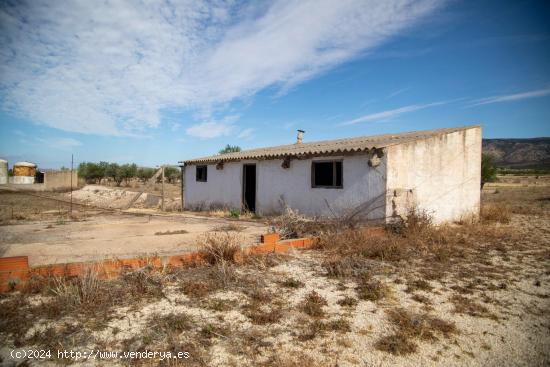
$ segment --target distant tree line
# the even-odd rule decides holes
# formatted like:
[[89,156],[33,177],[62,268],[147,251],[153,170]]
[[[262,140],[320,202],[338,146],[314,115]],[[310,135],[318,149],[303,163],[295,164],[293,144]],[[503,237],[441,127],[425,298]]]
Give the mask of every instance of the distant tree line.
[[[83,162],[78,165],[78,175],[83,178],[88,182],[93,182],[99,184],[105,179],[111,179],[119,187],[123,182],[127,183],[133,179],[138,179],[142,182],[145,182],[153,177],[153,176],[158,169],[147,167],[139,167],[135,164],[120,164],[102,161],[98,163],[90,162]],[[171,167],[165,167],[165,179],[170,183],[176,182],[180,174],[179,168]]]

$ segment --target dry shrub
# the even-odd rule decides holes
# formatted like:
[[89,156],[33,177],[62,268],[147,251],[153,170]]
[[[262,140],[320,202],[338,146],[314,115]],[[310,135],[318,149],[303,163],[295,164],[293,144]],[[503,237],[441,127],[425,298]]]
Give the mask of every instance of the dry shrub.
[[244,314],[250,319],[252,323],[258,325],[262,325],[276,323],[282,318],[283,314],[282,310],[279,308],[273,308],[268,311],[263,311],[258,305],[258,303],[252,303],[248,308],[247,312]]
[[90,306],[99,301],[102,296],[101,294],[100,279],[99,281],[97,270],[93,268],[87,268],[81,276],[71,278],[61,277],[57,277],[53,279],[54,283],[51,290],[62,304],[71,307]]
[[12,296],[11,297],[3,300],[0,304],[0,329],[4,333],[14,335],[16,346],[18,346],[18,339],[24,335],[28,328],[32,325],[33,321],[32,316],[34,315],[26,311],[29,306],[25,298],[20,293]]
[[203,237],[201,238],[202,242],[200,245],[200,252],[203,258],[208,264],[213,265],[227,263],[236,263],[241,255],[241,245],[240,247],[241,238],[230,233],[226,232],[216,232],[212,233],[208,233]]
[[396,329],[395,333],[381,338],[374,344],[376,349],[398,355],[404,355],[416,352],[417,346],[414,339],[427,340],[436,340],[436,334],[446,337],[458,333],[455,324],[427,314],[417,314],[411,313],[402,308],[399,308],[386,311],[389,321],[393,324]]
[[325,336],[326,332],[331,332],[346,333],[351,331],[351,326],[348,320],[344,318],[340,318],[335,320],[331,320],[326,322],[316,319],[308,323],[306,320],[298,320],[304,327],[297,335],[298,340],[303,341],[313,340],[317,337]]
[[[327,233],[319,238],[316,247],[322,249],[336,252],[342,255],[360,255],[365,258],[381,260],[396,261],[401,259],[403,254],[403,245],[402,241],[398,241],[398,236],[373,236],[369,232],[356,227],[355,229],[346,229],[342,231]],[[356,256],[348,260],[350,265],[354,265],[358,261]]]
[[424,214],[413,211],[407,219],[388,228],[384,236],[375,236],[360,228],[345,229],[328,233],[320,237],[317,248],[322,250],[326,256],[323,265],[329,276],[356,277],[367,269],[375,269],[382,264],[373,261],[420,263],[424,265],[417,270],[424,276],[430,279],[438,279],[451,269],[449,263],[457,264],[458,268],[466,266],[468,260],[478,263],[486,259],[490,250],[501,248],[513,239],[509,227],[499,227],[478,223],[472,223],[461,225],[449,225],[433,226],[429,218]]
[[511,221],[511,211],[506,205],[494,203],[489,203],[481,205],[480,213],[480,217],[481,221],[486,223],[495,222],[507,224]]
[[422,279],[414,279],[416,280],[411,280],[407,281],[407,287],[404,292],[411,293],[418,290],[427,291],[431,291],[433,288],[426,280]]
[[261,364],[261,366],[269,367],[273,366],[274,367],[327,367],[330,365],[327,363],[321,362],[303,353],[276,353],[266,362]]
[[281,216],[273,217],[270,221],[270,225],[275,227],[281,238],[282,239],[299,238],[309,236],[322,234],[334,230],[334,223],[327,221],[323,221],[302,215],[288,207],[286,207],[284,212]]
[[477,303],[473,301],[469,298],[459,295],[453,295],[450,299],[454,306],[454,312],[457,313],[464,314],[475,317],[482,317],[489,318],[495,320],[497,319],[497,316],[492,313],[484,306]]
[[174,230],[170,231],[170,230],[162,232],[163,231],[156,232],[155,235],[169,235],[184,234],[189,233],[187,230],[183,229],[179,230]]
[[149,320],[148,324],[148,328],[155,331],[159,333],[167,333],[168,331],[173,332],[179,333],[190,330],[194,327],[194,322],[192,318],[188,315],[184,313],[171,313],[164,315],[154,314]]
[[341,256],[341,255],[336,254],[323,260],[322,267],[326,270],[327,276],[332,277],[352,277],[357,276],[363,273],[369,266],[366,262],[364,258],[360,257]]
[[388,318],[391,323],[396,326],[399,332],[408,336],[425,340],[432,340],[436,339],[435,334],[440,334],[446,337],[457,332],[455,324],[450,322],[445,321],[437,317],[426,314],[419,314],[411,313],[402,308],[398,308],[387,311]]
[[119,282],[122,282],[129,294],[134,298],[155,297],[159,297],[163,296],[163,279],[162,274],[157,271],[151,266],[145,266],[145,267],[133,270],[123,272],[120,278]]
[[186,282],[181,286],[181,290],[188,296],[195,298],[201,298],[206,296],[211,293],[214,289],[211,284],[204,281],[195,281],[191,280]]
[[427,297],[423,295],[417,294],[413,294],[411,298],[411,299],[415,301],[423,304],[430,305],[431,303],[430,299]]
[[385,284],[378,280],[371,277],[369,273],[364,273],[357,281],[358,284],[356,289],[357,293],[359,299],[373,301],[373,302],[381,300],[391,295],[391,289]]
[[234,223],[229,223],[231,224],[221,225],[216,227],[211,231],[218,232],[229,232],[233,231],[236,232],[240,232],[244,230],[245,228],[244,226]]
[[409,337],[399,333],[395,333],[390,335],[384,336],[380,338],[375,342],[374,347],[378,350],[382,351],[396,355],[405,355],[413,353],[417,351],[417,345],[411,341]]
[[315,291],[312,291],[306,295],[300,306],[302,311],[310,316],[315,317],[323,317],[325,313],[322,307],[327,305],[326,299],[321,296]]
[[293,278],[288,278],[283,281],[280,282],[280,283],[283,287],[290,288],[299,288],[304,286],[304,283],[300,281]]
[[203,242],[200,247],[201,258],[216,270],[210,274],[214,278],[216,282],[223,284],[223,288],[236,281],[236,276],[235,264],[242,260],[242,250],[240,244],[241,238],[230,232],[213,232],[207,234],[202,238]]
[[351,307],[355,306],[358,302],[357,299],[347,296],[337,301],[337,304],[343,307]]

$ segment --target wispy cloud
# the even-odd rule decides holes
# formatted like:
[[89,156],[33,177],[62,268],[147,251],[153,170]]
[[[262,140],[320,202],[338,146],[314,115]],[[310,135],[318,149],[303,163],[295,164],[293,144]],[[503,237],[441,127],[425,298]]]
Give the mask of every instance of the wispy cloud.
[[343,0],[308,0],[297,2],[281,0],[249,6],[231,2],[202,1],[174,2],[163,0],[140,2],[49,1],[37,0],[29,2],[0,2],[0,86],[3,110],[51,127],[74,132],[111,135],[134,134],[160,126],[164,110],[177,109],[193,111],[221,106],[236,99],[248,98],[264,88],[275,86],[285,90],[340,64],[368,52],[437,9],[443,1],[436,0]]
[[388,99],[389,99],[401,94],[411,89],[409,88],[411,87],[406,87],[399,89],[392,92],[385,98]]
[[245,128],[247,129],[243,129],[237,136],[237,138],[242,139],[249,139],[253,137],[253,134],[255,130],[254,128]]
[[495,103],[499,103],[506,102],[516,101],[550,95],[550,86],[548,88],[513,94],[494,96],[484,98],[475,100],[470,104],[466,107],[470,107]]
[[351,125],[364,122],[368,122],[383,121],[408,113],[432,107],[443,105],[448,103],[451,101],[441,101],[425,104],[418,104],[410,105],[398,108],[365,115],[352,120],[346,121],[338,124],[342,126],[347,125]]
[[225,117],[219,121],[209,121],[195,124],[186,129],[186,134],[190,136],[195,137],[202,139],[211,139],[223,136],[227,136],[235,132],[236,128],[234,124],[240,117],[236,115],[231,115]]
[[27,145],[40,146],[63,150],[68,150],[83,145],[80,141],[72,138],[56,137],[43,138],[39,137],[33,137],[28,139],[24,138],[20,140],[23,144]]

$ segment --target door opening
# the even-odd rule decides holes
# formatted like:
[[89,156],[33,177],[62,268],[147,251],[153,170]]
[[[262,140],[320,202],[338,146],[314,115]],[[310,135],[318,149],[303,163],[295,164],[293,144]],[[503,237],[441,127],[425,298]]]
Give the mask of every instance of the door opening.
[[248,211],[255,212],[256,208],[256,164],[244,164],[243,167],[243,209]]

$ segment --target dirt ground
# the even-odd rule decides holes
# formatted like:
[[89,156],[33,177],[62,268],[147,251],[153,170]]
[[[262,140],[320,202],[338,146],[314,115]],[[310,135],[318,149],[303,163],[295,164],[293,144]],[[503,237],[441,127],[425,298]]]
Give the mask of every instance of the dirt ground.
[[[125,207],[129,200],[134,197],[134,193],[127,190],[90,185],[73,193],[73,207],[72,216],[69,215],[69,193],[42,193],[38,195],[0,191],[1,204],[0,217],[5,225],[0,225],[0,256],[29,256],[30,266],[59,263],[89,261],[114,258],[126,258],[143,256],[180,254],[196,250],[201,238],[207,233],[223,231],[238,232],[244,246],[259,242],[260,235],[268,231],[268,227],[261,221],[246,221],[215,217],[200,216],[190,212],[171,212],[161,213],[155,204],[153,208],[144,208],[137,203],[138,208],[132,208],[126,211],[116,210]],[[49,197],[65,201],[51,200],[44,197]]]
[[29,262],[31,266],[55,263],[77,262],[116,258],[126,258],[144,256],[177,254],[196,251],[200,238],[204,233],[229,229],[238,232],[243,240],[243,245],[259,243],[260,235],[267,232],[267,227],[261,223],[228,220],[219,218],[210,218],[195,216],[191,214],[174,214],[170,216],[148,215],[100,214],[88,217],[83,221],[48,220],[8,226],[0,226],[0,254],[5,257],[10,256],[29,256]]
[[[353,229],[326,235],[318,248],[292,252],[284,256],[273,255],[253,256],[236,262],[231,251],[238,237],[227,237],[216,243],[211,262],[185,268],[156,270],[144,268],[113,281],[96,281],[92,273],[81,279],[55,279],[37,283],[29,290],[2,296],[0,303],[0,357],[11,364],[10,351],[19,348],[90,351],[187,351],[190,357],[182,360],[98,358],[83,360],[52,358],[36,360],[32,364],[53,365],[72,363],[95,366],[111,365],[174,366],[549,366],[550,360],[550,187],[522,185],[491,185],[483,194],[482,222],[459,223],[446,227],[415,230],[413,226],[381,238],[366,238]],[[150,238],[171,236],[149,234]]]

